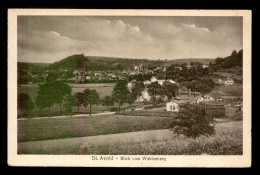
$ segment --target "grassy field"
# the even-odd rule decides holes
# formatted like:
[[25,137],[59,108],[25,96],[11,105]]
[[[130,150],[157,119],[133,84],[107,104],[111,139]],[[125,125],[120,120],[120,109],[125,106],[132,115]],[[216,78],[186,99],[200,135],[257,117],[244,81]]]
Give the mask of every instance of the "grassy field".
[[111,146],[94,146],[86,149],[79,154],[89,154],[100,155],[98,154],[104,155],[108,154],[115,155],[125,154],[126,155],[199,155],[203,154],[214,155],[242,155],[242,131],[238,129],[234,129],[230,131],[217,131],[216,135],[208,137],[204,136],[200,136],[199,138],[194,139],[183,136],[177,136],[171,139],[154,142],[150,142],[127,144],[118,144]]
[[171,138],[166,139],[162,140],[131,143],[119,143],[100,145],[95,145],[89,146],[82,148],[79,146],[73,146],[69,144],[64,144],[60,147],[55,149],[33,149],[26,154],[64,154],[62,155],[71,154],[113,155],[122,155],[120,154],[129,155],[242,155],[243,150],[242,137],[242,122],[228,122],[226,123],[220,123],[216,125],[216,134],[209,136],[200,136],[195,139],[186,137],[181,135],[172,134]]
[[128,144],[118,144],[111,146],[98,146],[88,148],[80,153],[83,154],[105,154],[118,155],[122,154],[131,155],[189,155],[199,155],[203,154],[216,155],[242,155],[243,149],[242,145],[243,145],[242,125],[241,122],[229,122],[229,123],[216,124],[216,134],[208,137],[206,136],[201,136],[195,139],[186,137],[182,135],[177,135],[171,139],[154,142],[148,142]]
[[30,141],[34,141],[56,139],[67,138],[87,136],[102,135],[107,134],[122,133],[134,131],[141,131],[159,129],[163,129],[167,128],[171,122],[171,118],[165,118],[153,116],[154,117],[137,117],[133,116],[111,115],[105,115],[107,116],[102,116],[75,118],[71,117],[65,118],[42,119],[38,120],[31,119],[27,120],[18,120],[18,142]]
[[235,84],[228,86],[215,86],[213,90],[210,93],[210,95],[217,96],[242,96],[243,94],[243,84],[241,84],[235,83]]

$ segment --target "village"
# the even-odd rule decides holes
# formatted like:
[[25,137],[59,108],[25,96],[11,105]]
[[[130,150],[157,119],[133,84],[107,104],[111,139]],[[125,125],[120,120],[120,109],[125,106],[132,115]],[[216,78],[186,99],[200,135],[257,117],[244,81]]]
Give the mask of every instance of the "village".
[[[142,63],[138,65],[134,64],[132,68],[120,71],[119,70],[113,71],[92,71],[84,69],[78,69],[71,71],[70,76],[67,76],[70,69],[62,68],[55,72],[58,78],[56,79],[75,84],[83,84],[81,85],[87,84],[100,83],[104,86],[114,86],[115,83],[120,80],[127,82],[127,87],[130,93],[137,83],[142,85],[139,93],[136,97],[132,106],[124,107],[125,112],[130,111],[145,110],[146,107],[151,108],[150,106],[157,106],[164,107],[164,110],[179,113],[181,104],[204,105],[206,112],[218,117],[222,117],[229,113],[230,105],[232,106],[232,111],[241,112],[242,110],[242,97],[237,97],[229,98],[216,94],[210,94],[211,90],[216,86],[232,86],[235,82],[232,77],[227,77],[214,74],[212,63],[208,64],[204,64],[195,62],[189,62],[182,64],[177,64],[166,67],[165,65],[159,67],[145,66]],[[210,83],[215,84],[210,88],[212,89],[201,92],[197,87],[197,92],[195,87],[199,85],[194,85],[183,82],[180,82],[181,78],[174,79],[169,76],[169,72],[174,71],[173,74],[186,74],[191,70],[199,72],[198,70],[202,72],[202,76],[209,76],[213,81]],[[42,76],[42,80],[45,80],[49,73],[50,75],[54,71],[46,70],[39,75],[35,74],[35,75],[26,72],[26,75],[32,78]],[[171,84],[175,89],[173,96],[167,96],[164,91],[172,91],[165,86]],[[28,84],[33,84],[29,80]],[[152,88],[156,89],[152,93]],[[80,111],[84,113],[84,109]],[[233,114],[227,116],[232,117]],[[171,86],[167,87],[172,88]]]

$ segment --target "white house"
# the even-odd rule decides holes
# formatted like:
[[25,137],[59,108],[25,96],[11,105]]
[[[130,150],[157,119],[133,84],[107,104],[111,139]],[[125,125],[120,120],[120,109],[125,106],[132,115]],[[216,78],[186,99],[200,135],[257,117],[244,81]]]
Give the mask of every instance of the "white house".
[[151,83],[159,81],[158,80],[156,77],[152,77],[151,79]]
[[186,68],[189,69],[192,67],[190,63],[188,61]]
[[207,65],[203,64],[202,67],[204,69],[209,67],[209,65]]
[[97,72],[93,75],[97,76],[101,76],[101,73],[99,72]]
[[203,95],[205,96],[201,96],[197,101],[197,103],[204,102],[214,101],[216,100],[212,97],[208,95]]
[[172,101],[167,103],[166,104],[166,111],[177,112],[181,111],[180,110],[180,107],[178,103],[176,101]]
[[164,80],[158,80],[158,84],[163,85],[163,83],[166,81]]
[[151,81],[147,80],[145,82],[144,80],[144,85],[150,85],[151,83]]
[[223,84],[223,80],[222,79],[218,79],[218,83],[217,81],[218,84]]
[[229,78],[225,81],[224,82],[225,87],[226,86],[233,85],[234,84],[234,80],[230,78]]
[[91,77],[90,76],[86,76],[86,80],[91,80]]
[[176,82],[172,80],[170,80],[169,83],[176,84]]
[[141,96],[137,98],[136,102],[150,101],[151,97],[149,94],[147,89],[146,89],[142,91],[142,95]]
[[127,85],[128,89],[132,89],[133,85],[132,81],[131,83],[130,81]]

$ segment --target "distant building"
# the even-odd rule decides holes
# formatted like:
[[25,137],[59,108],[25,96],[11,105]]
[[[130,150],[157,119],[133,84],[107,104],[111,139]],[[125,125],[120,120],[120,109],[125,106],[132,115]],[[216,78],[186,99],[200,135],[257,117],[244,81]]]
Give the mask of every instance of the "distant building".
[[187,64],[186,68],[189,69],[192,67],[190,63],[188,61]]
[[205,96],[201,96],[197,101],[197,103],[204,102],[214,101],[216,100],[212,97],[208,95],[203,95]]
[[101,76],[102,74],[99,72],[97,72],[93,75],[97,76]]
[[130,81],[127,85],[128,89],[130,89],[131,90],[133,86],[133,83],[131,82]]
[[152,77],[151,79],[151,83],[159,81],[158,80],[156,77]]
[[222,79],[218,79],[217,83],[219,84],[223,84],[223,80]]
[[91,80],[91,77],[90,76],[86,76],[86,80]]
[[142,91],[142,95],[141,96],[137,98],[136,102],[150,101],[151,100],[151,96],[149,94],[147,89],[146,89]]
[[151,83],[151,81],[147,80],[145,82],[144,80],[144,85],[150,85]]
[[225,86],[233,85],[234,84],[234,80],[232,78],[228,78],[227,80],[223,82]]
[[204,69],[209,67],[209,65],[207,65],[203,64],[202,67]]
[[163,85],[163,83],[166,81],[164,80],[158,80],[158,84]]
[[174,84],[176,84],[176,82],[172,80],[170,80],[167,82]]

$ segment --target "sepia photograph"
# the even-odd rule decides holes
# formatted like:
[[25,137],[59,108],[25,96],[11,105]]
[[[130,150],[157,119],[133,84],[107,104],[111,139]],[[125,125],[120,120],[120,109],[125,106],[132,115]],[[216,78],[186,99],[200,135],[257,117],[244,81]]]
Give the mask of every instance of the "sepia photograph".
[[8,133],[8,160],[10,165],[19,166],[52,166],[151,167],[249,167],[251,163],[251,11],[225,10],[220,11],[208,10],[77,10],[10,9],[8,17]]

